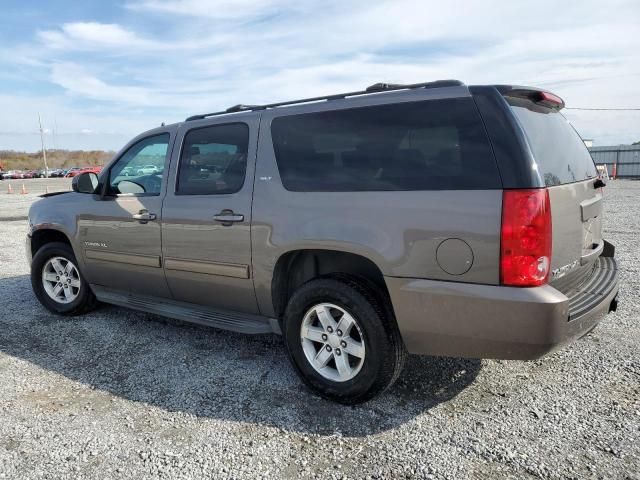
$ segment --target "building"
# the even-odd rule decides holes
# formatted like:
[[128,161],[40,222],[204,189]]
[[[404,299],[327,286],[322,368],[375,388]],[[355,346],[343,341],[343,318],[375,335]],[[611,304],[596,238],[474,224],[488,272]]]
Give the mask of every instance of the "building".
[[601,146],[588,148],[592,157],[597,165],[606,165],[610,176],[614,174],[614,165],[616,166],[615,171],[616,178],[640,178],[640,145],[620,145],[618,146]]

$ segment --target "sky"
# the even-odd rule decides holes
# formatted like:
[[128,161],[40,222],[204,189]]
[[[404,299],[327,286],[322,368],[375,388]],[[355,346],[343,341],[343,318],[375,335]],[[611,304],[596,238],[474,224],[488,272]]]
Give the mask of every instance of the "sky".
[[[542,87],[562,96],[568,107],[599,108],[640,108],[640,4],[637,0],[579,1],[501,1],[353,0],[292,1],[272,0],[183,0],[47,1],[0,0],[0,149],[39,151],[38,114],[42,117],[46,148],[119,150],[131,137],[163,123],[178,122],[193,114],[220,110],[239,103],[264,103],[362,89],[377,82],[408,83],[455,78],[467,84],[516,84]],[[611,145],[640,141],[640,111],[563,111],[583,137],[594,139],[594,145]]]

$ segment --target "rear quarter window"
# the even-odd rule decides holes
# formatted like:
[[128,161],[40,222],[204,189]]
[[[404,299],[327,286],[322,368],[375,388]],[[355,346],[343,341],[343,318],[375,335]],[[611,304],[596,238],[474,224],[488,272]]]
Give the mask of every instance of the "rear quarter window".
[[498,170],[480,118],[471,98],[420,101],[278,117],[273,120],[271,130],[277,163],[284,188],[293,191],[381,191],[491,189],[501,188]]
[[533,154],[538,171],[546,186],[552,186],[583,181],[597,176],[597,172],[594,162],[581,138],[566,118],[560,113],[555,110],[539,106],[527,99],[507,98],[508,102],[518,121],[524,131]]

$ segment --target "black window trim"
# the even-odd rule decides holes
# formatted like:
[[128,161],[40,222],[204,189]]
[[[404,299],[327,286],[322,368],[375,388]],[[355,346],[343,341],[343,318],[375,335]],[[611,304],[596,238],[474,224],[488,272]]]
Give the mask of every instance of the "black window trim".
[[[187,129],[182,135],[180,148],[176,168],[175,179],[173,187],[173,195],[176,196],[194,197],[198,196],[207,197],[213,195],[220,197],[227,195],[227,196],[234,195],[242,191],[245,185],[249,163],[249,152],[251,144],[251,127],[248,122],[235,120],[237,121],[218,123],[212,123]],[[243,181],[239,188],[234,192],[227,192],[218,194],[214,193],[204,194],[198,194],[180,193],[178,190],[179,186],[180,170],[182,166],[182,157],[185,146],[185,141],[188,134],[193,131],[198,130],[221,126],[229,126],[231,125],[244,125],[247,130],[247,156],[244,176]]]
[[116,193],[118,194],[109,193],[111,173],[113,169],[123,157],[125,155],[135,146],[140,143],[151,138],[168,135],[167,147],[167,151],[165,155],[165,171],[167,170],[166,167],[167,160],[171,159],[172,131],[161,131],[141,138],[133,143],[127,148],[113,161],[108,170],[105,178],[102,196],[107,198],[134,197],[153,197],[162,195],[162,188],[167,182],[168,175],[163,175],[163,177],[160,192],[156,193],[145,192],[141,193]]

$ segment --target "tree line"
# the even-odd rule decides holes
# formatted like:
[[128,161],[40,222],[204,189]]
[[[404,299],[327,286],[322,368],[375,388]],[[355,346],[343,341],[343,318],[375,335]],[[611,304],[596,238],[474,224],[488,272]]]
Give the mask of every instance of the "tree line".
[[[111,151],[91,150],[93,151],[53,149],[47,151],[47,162],[49,169],[91,166],[101,166],[105,164],[114,156],[115,152]],[[0,169],[5,170],[38,170],[44,168],[42,152],[27,152],[9,151],[5,150],[0,152]]]

